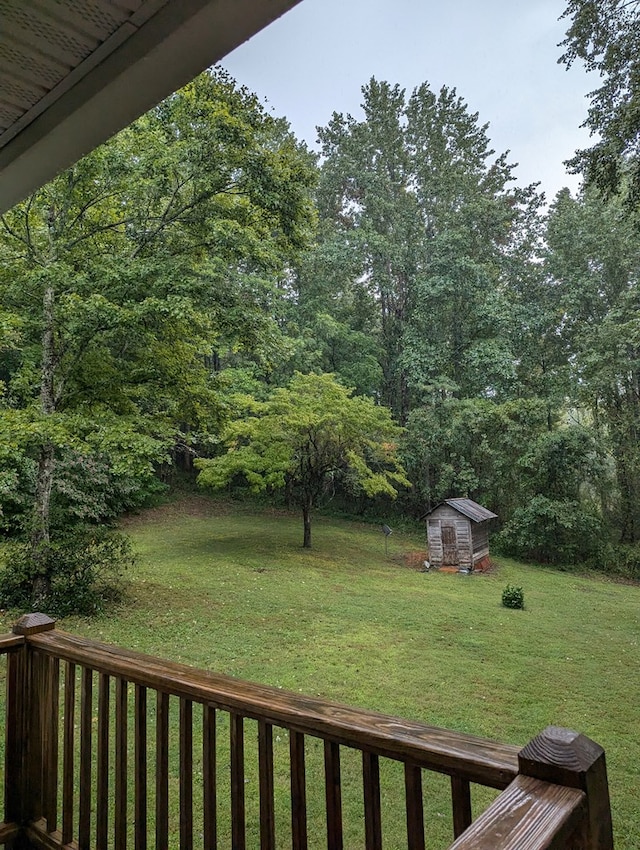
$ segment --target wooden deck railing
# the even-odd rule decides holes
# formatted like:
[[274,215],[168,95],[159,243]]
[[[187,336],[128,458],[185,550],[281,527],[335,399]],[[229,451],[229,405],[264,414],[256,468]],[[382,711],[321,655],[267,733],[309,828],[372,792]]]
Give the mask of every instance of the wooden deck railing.
[[[321,847],[340,850],[345,846],[340,755],[360,751],[365,850],[383,850],[383,805],[380,780],[380,759],[400,763],[403,769],[407,849],[414,850],[435,846],[425,835],[423,807],[423,774],[427,771],[450,776],[454,850],[543,850],[610,850],[613,845],[604,753],[600,747],[581,735],[552,726],[531,741],[524,749],[242,681],[80,638],[54,629],[54,622],[42,614],[23,616],[10,635],[0,638],[0,653],[7,653],[4,823],[0,824],[0,842],[16,849],[75,850],[201,848],[208,850],[223,846],[244,850],[253,838],[260,849]],[[324,834],[308,833],[306,741],[321,740],[324,781]],[[290,825],[276,836],[277,801],[283,794],[281,775],[274,768],[274,728],[289,736],[287,770]],[[248,795],[245,750],[254,745],[246,733],[250,720],[257,726],[257,795]],[[472,824],[471,783],[502,791]],[[220,789],[229,783],[230,834],[219,842]],[[229,777],[219,768],[219,730],[229,724]],[[171,744],[177,749],[178,776],[169,776]]]

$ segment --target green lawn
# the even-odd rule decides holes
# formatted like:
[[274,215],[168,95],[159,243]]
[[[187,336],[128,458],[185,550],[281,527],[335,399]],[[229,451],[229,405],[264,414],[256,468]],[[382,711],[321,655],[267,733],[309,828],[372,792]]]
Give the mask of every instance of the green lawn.
[[[140,557],[128,607],[112,618],[96,621],[66,620],[61,627],[81,634],[237,676],[523,745],[549,723],[581,730],[606,749],[618,850],[640,847],[640,813],[637,802],[640,756],[640,588],[501,560],[492,575],[476,576],[420,572],[405,565],[404,555],[425,546],[422,535],[393,534],[387,555],[379,528],[317,517],[314,523],[314,550],[301,550],[302,521],[297,515],[237,508],[199,498],[164,507],[126,523]],[[501,591],[508,582],[524,587],[526,610],[517,612],[501,607]]]

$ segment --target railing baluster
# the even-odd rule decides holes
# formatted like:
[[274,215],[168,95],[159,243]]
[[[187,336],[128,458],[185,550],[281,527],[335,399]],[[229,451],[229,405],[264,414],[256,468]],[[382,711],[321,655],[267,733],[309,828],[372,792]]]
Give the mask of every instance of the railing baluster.
[[343,850],[342,808],[341,793],[340,749],[338,744],[325,740],[324,747],[325,784],[327,825],[327,844],[328,850]]
[[146,850],[147,846],[147,688],[136,684],[135,691],[135,714],[134,743],[135,777],[134,781],[135,791],[135,817],[134,840],[135,850]]
[[26,738],[27,750],[28,777],[27,782],[27,820],[37,820],[43,815],[43,761],[42,742],[44,705],[42,701],[44,685],[44,667],[46,658],[39,653],[31,651],[29,655],[30,662],[29,679],[29,715],[27,719],[27,734]]
[[17,823],[22,820],[25,791],[24,759],[27,743],[26,728],[27,714],[26,710],[27,688],[27,646],[14,653],[9,653],[7,660],[6,687],[6,734],[4,802],[6,819]]
[[158,691],[157,698],[156,737],[156,850],[168,850],[168,767],[169,733],[169,695]]
[[98,683],[98,718],[97,741],[96,836],[96,850],[107,850],[108,834],[109,780],[109,713],[110,691],[110,676],[101,672]]
[[298,732],[290,731],[291,792],[292,828],[292,844],[293,850],[307,850],[307,822],[306,799],[306,781],[305,770],[304,735]]
[[127,842],[127,718],[128,686],[126,680],[116,678],[115,701],[115,801],[114,824],[114,850],[126,850]]
[[379,761],[377,756],[363,750],[363,781],[365,825],[365,844],[366,850],[382,850],[382,839],[380,795]]
[[[519,848],[564,847],[568,838],[594,850],[610,850],[612,842],[606,768],[602,748],[572,731],[550,727],[519,752],[510,746],[409,721],[354,709],[189,668],[52,631],[52,620],[35,613],[10,640],[0,640],[0,652],[15,652],[8,663],[5,797],[7,822],[0,825],[0,843],[58,848],[126,850],[128,767],[135,771],[135,848],[145,850],[149,841],[147,825],[147,687],[166,687],[167,693],[157,692],[155,790],[156,850],[169,850],[169,741],[170,701],[180,700],[180,849],[193,850],[193,701],[203,704],[203,740],[204,850],[216,850],[216,705],[225,706],[230,718],[232,850],[246,850],[244,717],[257,719],[260,787],[261,850],[275,850],[275,836],[273,724],[290,730],[291,842],[292,850],[307,850],[305,734],[323,739],[328,850],[343,850],[340,746],[362,750],[366,850],[382,849],[382,827],[379,757],[404,763],[408,850],[424,850],[423,769],[451,775],[455,847],[493,847],[497,829]],[[54,828],[57,816],[57,763],[60,659],[65,662],[65,684],[62,791],[62,833]],[[506,790],[488,810],[471,823],[470,782]],[[108,836],[109,746],[111,722],[115,724],[115,837]],[[128,756],[128,681],[136,686],[134,766]],[[94,715],[93,670],[83,665],[91,664],[99,673],[97,745],[92,741]],[[75,735],[77,668],[81,668],[80,735]],[[78,843],[74,843],[74,785],[79,786]],[[110,715],[110,677],[116,678],[114,713]],[[96,805],[95,833],[92,837],[92,805]],[[80,749],[79,768],[75,764],[75,745]]]
[[42,769],[43,811],[47,831],[52,832],[57,829],[58,769],[59,675],[59,659],[47,656],[42,659],[43,690],[42,695],[43,706],[42,719]]
[[424,850],[425,845],[424,822],[421,769],[415,765],[405,764],[405,786],[408,850]]
[[192,741],[193,737],[192,724],[192,704],[190,700],[180,699],[180,746],[179,750],[180,768],[180,850],[192,850],[193,844],[193,754]]
[[245,813],[244,764],[244,736],[243,717],[234,713],[230,713],[230,732],[231,806],[232,828],[232,844],[233,850],[245,850],[246,842]]
[[469,827],[472,821],[472,815],[470,785],[469,781],[453,775],[451,780],[453,822],[454,838],[456,838]]
[[260,826],[260,844],[261,850],[275,850],[275,817],[274,794],[273,755],[273,738],[272,725],[264,721],[260,721],[258,725],[259,765]]
[[75,738],[74,734],[75,716],[76,672],[76,664],[68,662],[65,668],[64,724],[63,739],[63,776],[62,799],[62,845],[67,844],[73,839],[74,805],[74,748]]
[[90,826],[91,822],[91,755],[93,696],[93,672],[88,668],[82,668],[81,710],[80,755],[79,821],[79,850],[90,850],[91,844]]
[[217,786],[216,763],[216,713],[214,708],[205,704],[203,708],[203,810],[204,850],[216,850],[217,846]]

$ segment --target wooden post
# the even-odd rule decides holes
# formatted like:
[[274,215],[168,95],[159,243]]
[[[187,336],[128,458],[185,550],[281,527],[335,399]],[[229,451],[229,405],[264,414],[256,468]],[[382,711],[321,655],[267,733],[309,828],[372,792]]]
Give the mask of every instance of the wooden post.
[[587,814],[577,840],[580,850],[613,850],[612,822],[604,750],[597,744],[582,734],[561,727],[549,726],[525,746],[518,756],[520,774],[563,786],[578,788],[586,794]]
[[[7,759],[6,786],[10,791],[7,802],[11,801],[11,811],[6,814],[17,822],[22,830],[33,820],[43,816],[43,801],[47,798],[46,790],[43,786],[43,751],[42,747],[43,731],[41,721],[47,713],[41,703],[46,684],[40,674],[42,665],[34,665],[32,653],[26,641],[23,648],[9,658],[9,692],[7,696],[7,716],[8,745],[11,758]],[[55,621],[42,613],[31,613],[23,616],[13,627],[12,632],[26,637],[55,628]],[[16,848],[27,848],[31,846],[23,832],[12,846]]]
[[[25,763],[26,737],[25,708],[27,667],[26,662],[27,649],[26,644],[19,649],[7,654],[6,705],[6,713],[5,782],[4,792],[5,804],[5,821],[21,826],[23,822],[24,786],[26,771]],[[19,837],[8,843],[10,850],[19,846]]]
[[30,613],[22,616],[12,628],[12,633],[20,635],[27,636],[54,629],[56,621],[45,614],[39,613]]

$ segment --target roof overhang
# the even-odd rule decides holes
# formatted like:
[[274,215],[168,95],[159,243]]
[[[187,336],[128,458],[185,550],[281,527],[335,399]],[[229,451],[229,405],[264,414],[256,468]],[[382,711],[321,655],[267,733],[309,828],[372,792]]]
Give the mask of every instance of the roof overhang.
[[0,0],[0,210],[1,214],[205,69],[292,7],[300,0],[81,0]]
[[452,508],[472,521],[478,523],[486,522],[486,521],[497,518],[496,514],[472,500],[468,498],[453,498],[446,499],[436,505],[430,510],[420,517],[420,520],[424,520],[440,507],[445,504]]

